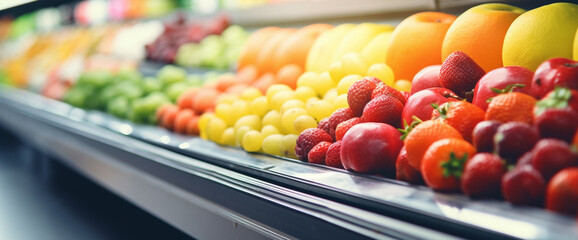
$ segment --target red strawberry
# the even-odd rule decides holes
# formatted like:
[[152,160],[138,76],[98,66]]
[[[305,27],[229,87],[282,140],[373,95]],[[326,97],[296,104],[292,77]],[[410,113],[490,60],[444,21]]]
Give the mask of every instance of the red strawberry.
[[494,137],[494,151],[499,155],[510,163],[515,164],[516,160],[518,160],[521,155],[531,150],[539,139],[539,134],[535,126],[529,124],[524,122],[508,122],[499,126]]
[[505,165],[501,158],[497,155],[489,153],[478,153],[471,158],[466,164],[464,170],[461,181],[461,188],[465,195],[472,197],[496,197],[500,196],[501,190],[500,188],[501,184],[501,179],[506,171]]
[[393,97],[397,99],[403,104],[405,104],[407,99],[402,92],[392,87],[385,84],[380,84],[382,85],[379,85],[373,90],[371,99],[372,98],[373,99],[379,96],[384,95],[388,95]]
[[396,179],[398,180],[407,182],[413,184],[419,184],[423,185],[424,181],[421,173],[411,166],[408,161],[407,156],[407,152],[405,146],[403,146],[397,158],[396,163]]
[[330,119],[331,118],[328,117],[324,118],[320,121],[319,122],[317,128],[324,130],[326,133],[330,134],[331,130],[330,123]]
[[563,108],[568,107],[574,111],[578,112],[578,90],[559,87],[549,92],[545,97],[540,100],[540,102],[545,102],[543,101],[547,99],[550,101],[546,103],[539,103],[538,106],[545,104],[546,106],[553,107]]
[[405,100],[403,102],[405,106],[405,102],[407,102],[407,101],[411,95],[411,93],[409,92],[404,91],[400,91],[404,97]]
[[401,117],[403,109],[403,105],[400,101],[393,97],[388,95],[383,95],[377,97],[373,99],[368,103],[364,109],[363,113],[362,118],[365,122],[377,122],[386,123],[395,127],[401,127]]
[[305,130],[299,135],[297,139],[295,148],[295,152],[299,159],[306,162],[308,158],[308,154],[312,148],[320,142],[324,141],[331,142],[334,140],[326,132],[318,128],[310,128]]
[[341,108],[334,111],[329,118],[329,133],[332,138],[335,139],[335,130],[338,124],[344,121],[352,118],[355,117],[351,109],[349,108]]
[[378,78],[372,76],[368,76],[363,78],[373,82],[377,85],[380,85],[384,84],[383,81],[382,81]]
[[348,130],[356,124],[364,122],[363,119],[362,119],[358,117],[355,117],[348,120],[342,122],[337,125],[335,132],[335,140],[338,141],[343,139],[343,137]]
[[343,165],[342,164],[340,155],[341,145],[342,141],[337,141],[330,145],[329,147],[326,154],[326,165],[329,166],[337,168],[344,169]]
[[557,212],[565,213],[574,215],[578,215],[578,188],[575,186],[578,186],[578,168],[568,168],[561,171],[555,175],[549,183],[547,187],[546,198],[546,209]]
[[473,91],[477,83],[482,76],[484,76],[485,72],[474,60],[465,53],[460,51],[457,51],[450,54],[444,61],[440,70],[440,83],[443,87],[451,90],[456,93],[459,97],[471,100],[473,97]]
[[319,164],[324,165],[326,164],[326,154],[331,143],[326,141],[321,141],[310,150],[308,154],[308,161],[311,163]]
[[554,138],[561,139],[567,142],[571,141],[574,134],[578,128],[578,116],[577,105],[578,91],[559,87],[552,91],[545,97],[536,103],[534,110],[534,123],[537,127],[540,133],[542,138]]
[[525,153],[517,160],[515,167],[516,168],[517,168],[521,167],[525,165],[529,165],[531,166],[532,159],[533,155],[532,151],[529,151]]
[[377,85],[374,81],[364,78],[352,84],[348,90],[347,97],[348,104],[352,111],[354,115],[359,117],[363,112],[365,105],[371,100],[373,91]]
[[539,172],[530,166],[526,165],[519,168],[516,168],[506,173],[502,179],[502,192],[505,199],[512,204],[525,205],[533,205],[540,206],[543,200],[546,184],[544,179]]
[[570,150],[570,146],[564,141],[556,139],[541,139],[536,144],[532,150],[532,154],[531,165],[542,174],[546,181],[547,181],[559,171],[567,167],[578,166],[578,156]]

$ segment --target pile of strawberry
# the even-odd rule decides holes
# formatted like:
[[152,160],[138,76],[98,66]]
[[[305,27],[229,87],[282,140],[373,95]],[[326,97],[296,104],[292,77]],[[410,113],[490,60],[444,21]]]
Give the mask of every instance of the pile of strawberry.
[[464,52],[454,52],[440,65],[427,67],[415,76],[412,83],[412,93],[401,92],[384,84],[374,77],[366,77],[354,83],[348,91],[349,108],[338,109],[331,116],[320,121],[318,128],[307,129],[298,136],[295,151],[300,160],[359,172],[393,178],[415,184],[424,184],[437,191],[448,192],[460,192],[473,198],[487,198],[504,199],[512,204],[540,206],[556,212],[578,215],[578,62],[561,58],[551,59],[545,62],[534,72],[523,67],[513,66],[498,68],[487,73]]

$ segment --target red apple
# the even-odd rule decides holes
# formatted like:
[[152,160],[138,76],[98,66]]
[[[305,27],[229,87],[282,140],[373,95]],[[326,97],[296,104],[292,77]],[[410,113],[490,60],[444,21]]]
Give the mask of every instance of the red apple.
[[433,103],[440,105],[446,102],[451,101],[459,101],[458,97],[455,93],[448,89],[444,88],[435,87],[433,88],[429,88],[418,92],[410,96],[405,105],[402,114],[402,120],[406,122],[409,126],[413,121],[413,116],[425,121],[431,119],[434,108],[430,105]]
[[578,89],[578,61],[565,58],[553,58],[544,62],[537,68],[532,81],[532,94],[539,99],[543,97],[557,86],[566,87],[572,89]]
[[531,87],[533,72],[525,67],[519,66],[507,66],[492,70],[483,76],[477,83],[474,91],[474,95],[472,103],[486,111],[488,104],[487,100],[492,97],[496,96],[498,93],[491,89],[504,89],[510,85],[515,84],[523,84],[525,87],[515,87],[512,91],[525,93],[531,95]]
[[377,123],[371,122],[369,123],[361,123],[354,126],[344,135],[341,147],[341,160],[345,169],[362,173],[373,173],[389,175],[395,172],[395,166],[397,157],[404,143],[400,139],[401,135],[395,127],[384,123]]
[[439,80],[439,76],[441,65],[432,65],[424,68],[417,73],[414,77],[412,81],[411,92],[411,96],[415,93],[428,88],[437,87],[441,87]]

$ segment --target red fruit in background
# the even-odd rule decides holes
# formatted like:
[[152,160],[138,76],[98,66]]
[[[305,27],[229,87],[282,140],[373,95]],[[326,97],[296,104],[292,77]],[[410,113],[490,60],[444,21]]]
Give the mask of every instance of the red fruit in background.
[[327,166],[336,167],[334,168],[344,169],[341,159],[340,153],[341,151],[341,145],[342,141],[336,141],[330,145],[327,151],[325,161]]
[[440,83],[442,87],[449,89],[456,93],[459,97],[471,100],[473,96],[473,91],[477,83],[486,72],[470,57],[465,52],[457,51],[450,54],[444,61],[441,66],[440,73]]
[[295,148],[295,152],[299,159],[303,161],[308,161],[308,154],[312,148],[320,142],[325,141],[329,142],[333,142],[333,139],[324,131],[318,128],[310,128],[305,130],[298,136]]
[[578,89],[578,61],[574,61],[570,59],[562,58],[552,58],[542,63],[535,71],[532,82],[532,94],[537,98],[542,98],[549,92],[553,90],[556,86],[569,88],[572,89]]
[[335,131],[338,124],[342,122],[352,118],[355,117],[355,116],[350,108],[341,108],[336,110],[331,114],[331,115],[328,120],[329,121],[328,126],[329,124],[329,133],[332,138],[335,139]]
[[352,111],[354,116],[358,117],[362,115],[365,105],[372,99],[372,91],[376,88],[377,84],[369,79],[364,78],[352,84],[348,90],[347,97],[348,104]]
[[326,154],[331,143],[326,141],[321,141],[323,142],[320,142],[311,149],[308,154],[308,162],[311,163],[325,165],[326,163]]
[[493,152],[494,148],[494,136],[498,128],[502,124],[497,121],[486,120],[488,121],[482,121],[477,124],[474,128],[472,132],[472,141],[478,152]]
[[569,214],[574,215],[578,215],[578,168],[567,168],[557,173],[551,180],[548,184],[547,188],[546,197],[546,209],[557,212]]
[[484,120],[485,116],[485,112],[477,106],[465,101],[453,101],[451,102],[447,102],[439,106],[433,111],[432,115],[432,119],[438,119],[450,125],[460,132],[460,133],[465,140],[472,143],[472,135],[474,127],[480,122]]
[[412,81],[411,91],[411,95],[422,90],[429,88],[438,87],[443,87],[440,83],[439,77],[441,65],[432,65],[424,68],[417,73],[414,77]]
[[531,164],[535,169],[539,171],[546,181],[547,181],[560,170],[569,167],[578,166],[578,156],[570,150],[569,145],[564,141],[556,139],[542,139],[536,143],[536,144],[532,150],[532,155]]
[[459,101],[458,97],[455,93],[450,90],[443,88],[430,88],[418,92],[410,96],[403,108],[402,115],[402,121],[405,121],[409,126],[413,121],[413,116],[425,121],[426,120],[431,119],[432,115],[433,109],[430,104],[434,103],[440,105],[446,102],[451,101]]
[[512,91],[525,93],[531,95],[531,88],[532,78],[534,73],[530,70],[521,66],[507,66],[492,70],[483,76],[478,82],[475,87],[472,103],[483,109],[485,111],[489,103],[487,100],[499,94],[492,89],[502,90],[513,84],[521,84],[525,86],[514,87]]
[[363,173],[374,173],[385,174],[394,173],[396,159],[404,143],[400,140],[401,135],[398,130],[390,125],[383,123],[361,123],[352,127],[345,135],[341,144],[341,159],[345,169]]
[[507,202],[518,205],[526,205],[541,206],[543,201],[546,185],[544,179],[539,172],[530,166],[522,166],[522,167],[513,169],[505,174],[502,179],[502,193]]
[[501,180],[506,171],[505,165],[501,158],[497,155],[489,153],[478,153],[471,158],[466,164],[464,170],[461,181],[461,189],[464,194],[471,197],[491,197],[496,198],[500,196],[501,192]]
[[403,109],[403,105],[400,101],[395,98],[388,95],[382,95],[375,98],[368,102],[363,111],[362,117],[363,121],[368,122],[377,122],[386,123],[391,125],[395,127],[401,127],[401,116]]
[[335,132],[335,140],[337,141],[342,140],[343,137],[350,128],[357,124],[364,122],[363,119],[362,119],[358,117],[355,117],[348,120],[342,122],[337,125]]
[[559,87],[561,88],[556,88],[552,91],[551,91],[543,98],[537,103],[537,107],[564,108],[568,107],[574,111],[578,112],[578,90]]
[[373,99],[379,96],[386,95],[393,97],[400,101],[402,104],[406,104],[407,99],[402,92],[392,87],[385,84],[380,84],[373,90],[371,99],[372,98]]
[[413,184],[424,184],[424,181],[420,172],[418,171],[410,165],[407,156],[407,151],[404,145],[400,151],[396,161],[396,179],[398,180],[407,182]]
[[494,137],[494,147],[496,152],[509,163],[514,164],[518,160],[521,155],[531,150],[539,139],[539,134],[537,129],[532,125],[522,122],[508,122],[499,126]]
[[534,117],[534,123],[538,129],[541,137],[544,138],[554,138],[563,140],[567,142],[571,141],[574,134],[578,128],[578,113],[568,108],[562,109],[549,109],[545,110],[539,115]]

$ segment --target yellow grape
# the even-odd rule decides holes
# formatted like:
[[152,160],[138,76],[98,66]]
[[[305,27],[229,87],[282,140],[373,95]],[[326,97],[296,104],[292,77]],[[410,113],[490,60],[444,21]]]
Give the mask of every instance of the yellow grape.
[[223,133],[227,127],[225,121],[217,117],[212,117],[207,124],[207,136],[209,140],[222,144],[221,139]]
[[247,115],[240,118],[236,121],[234,125],[236,131],[239,127],[243,126],[247,126],[254,130],[258,130],[261,129],[261,122],[262,122],[260,117],[256,115]]
[[389,86],[393,86],[394,82],[395,79],[393,70],[386,64],[384,63],[378,63],[371,65],[367,71],[367,72],[366,76],[370,76],[375,77],[379,79],[384,83]]
[[262,125],[271,125],[275,127],[280,130],[281,130],[281,117],[282,117],[281,113],[275,110],[271,110],[266,114],[265,115],[262,120]]
[[261,117],[265,115],[270,109],[268,101],[266,96],[259,96],[252,100],[249,104],[249,111],[253,114],[257,115]]
[[283,137],[281,143],[281,156],[287,157],[290,158],[297,159],[297,157],[295,151],[296,141],[298,137],[298,135],[294,134],[289,134],[284,136]]
[[316,92],[312,87],[307,86],[304,86],[296,88],[295,92],[296,94],[296,98],[302,101],[303,102],[305,102],[311,98],[314,98],[318,96]]
[[251,101],[258,97],[264,96],[263,95],[259,89],[254,87],[248,87],[240,94],[240,98],[246,101]]
[[242,139],[242,146],[245,151],[250,152],[257,152],[261,150],[262,145],[263,141],[263,137],[261,133],[259,131],[255,130],[251,130],[244,134],[244,135]]
[[198,124],[200,132],[200,137],[204,139],[208,140],[207,131],[207,124],[211,118],[213,118],[217,116],[213,113],[207,112],[209,113],[204,113],[200,116]]
[[248,104],[246,101],[242,100],[237,100],[231,105],[232,107],[231,115],[232,114],[235,121],[241,117],[249,114],[250,113]]
[[280,112],[283,113],[288,110],[294,108],[305,108],[305,103],[304,103],[300,100],[296,99],[292,99],[287,101],[281,106]]
[[336,86],[328,72],[324,72],[320,74],[319,74],[317,78],[312,84],[312,88],[321,96],[325,95],[327,91],[331,89],[336,87]]
[[358,53],[354,52],[352,52],[345,54],[341,59],[342,67],[341,71],[342,70],[344,74],[355,74],[362,75],[366,73],[368,68],[368,64],[362,55]]
[[351,74],[346,76],[341,79],[337,86],[337,91],[338,95],[347,93],[351,85],[359,80],[361,80],[363,77],[360,75],[355,74]]
[[235,122],[236,121],[235,114],[233,114],[233,109],[230,103],[221,103],[216,105],[215,110],[215,115],[220,118],[224,120],[227,124],[228,126],[232,126]]
[[343,70],[342,62],[341,61],[337,61],[333,63],[330,66],[328,71],[332,79],[336,84],[339,83],[340,80],[347,75]]
[[268,136],[263,139],[262,148],[265,153],[273,155],[280,156],[282,155],[281,149],[281,145],[284,135],[278,134],[273,134]]
[[305,109],[299,108],[294,108],[289,110],[282,114],[281,120],[282,132],[288,134],[298,134],[298,133],[294,126],[294,122],[296,118],[302,115],[306,115],[307,113]]
[[410,81],[403,79],[399,79],[401,80],[397,80],[394,85],[394,88],[400,91],[404,91],[409,92],[411,91],[411,85],[412,85],[411,81]]
[[240,127],[235,129],[235,146],[242,146],[242,142],[244,134],[252,130],[249,126],[242,126]]
[[333,104],[328,101],[324,100],[320,100],[316,101],[311,101],[307,103],[306,109],[307,113],[318,121],[319,121],[324,118],[329,116],[333,113],[334,109]]
[[306,86],[315,89],[313,86],[316,80],[317,80],[318,74],[314,72],[305,72],[298,78],[297,83],[297,88]]
[[286,101],[297,98],[295,92],[291,91],[281,91],[283,92],[279,92],[272,96],[269,103],[270,103],[270,107],[275,110],[280,111],[282,105],[283,105]]
[[307,115],[302,115],[298,117],[297,117],[294,122],[294,127],[298,133],[300,133],[309,128],[316,128],[318,124],[316,120],[311,116]]
[[324,95],[323,100],[325,100],[329,102],[333,102],[334,100],[338,95],[337,88],[332,88],[334,89],[331,89]]
[[226,103],[231,104],[235,101],[239,99],[236,95],[228,93],[222,93],[217,99],[217,104]]
[[224,145],[233,146],[237,145],[235,143],[235,132],[233,127],[229,127],[225,129],[225,130],[222,134],[221,139],[221,143]]
[[282,84],[273,84],[267,89],[266,96],[269,102],[271,102],[272,97],[276,94],[283,91],[292,91],[292,90],[289,86]]

